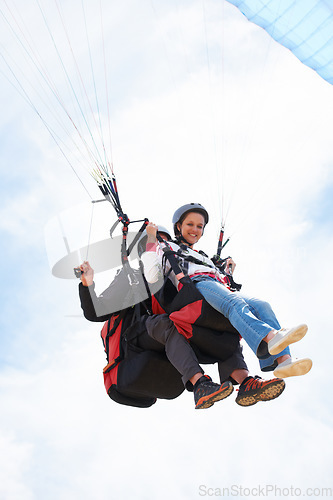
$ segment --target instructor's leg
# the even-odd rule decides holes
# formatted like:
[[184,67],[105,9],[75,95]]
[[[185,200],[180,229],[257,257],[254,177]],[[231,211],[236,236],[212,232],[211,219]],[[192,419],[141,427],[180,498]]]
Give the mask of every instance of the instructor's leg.
[[184,336],[180,334],[172,322],[166,314],[150,316],[146,321],[146,325],[149,336],[161,343],[165,346],[166,355],[169,360],[182,376],[182,380],[185,386],[189,380],[194,385],[195,383],[204,373],[192,348]]

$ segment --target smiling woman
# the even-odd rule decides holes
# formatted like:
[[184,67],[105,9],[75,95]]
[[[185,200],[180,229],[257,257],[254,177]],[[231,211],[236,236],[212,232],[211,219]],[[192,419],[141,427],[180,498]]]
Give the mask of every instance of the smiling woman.
[[[175,212],[172,221],[176,238],[180,241],[184,241],[191,249],[195,243],[200,239],[203,234],[205,225],[208,223],[209,219],[208,212],[199,204],[191,203],[183,206]],[[195,209],[195,212],[191,211]]]
[[[156,241],[156,225],[149,223],[147,229],[148,238],[146,253],[142,255],[147,282],[154,283],[160,274],[171,280],[176,290],[181,291],[185,279],[190,279],[209,305],[220,313],[222,317],[227,318],[257,356],[263,371],[274,371],[274,375],[285,377],[303,375],[309,372],[312,366],[312,361],[308,358],[293,361],[290,354],[289,345],[303,339],[308,329],[304,324],[288,329],[281,327],[272,309],[268,303],[258,299],[241,294],[238,289],[232,289],[230,278],[231,271],[228,267],[218,266],[204,254],[193,251],[194,244],[202,237],[203,230],[209,219],[208,213],[202,205],[193,203],[181,206],[174,214],[173,219],[176,241],[168,243]],[[181,272],[175,270],[172,264],[163,260],[163,254],[169,253],[175,256],[179,264]]]

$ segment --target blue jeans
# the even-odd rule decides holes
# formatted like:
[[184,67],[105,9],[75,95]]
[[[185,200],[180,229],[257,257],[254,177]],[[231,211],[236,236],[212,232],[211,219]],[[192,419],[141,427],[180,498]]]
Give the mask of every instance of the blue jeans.
[[264,337],[273,329],[277,330],[281,328],[279,323],[270,305],[266,302],[259,299],[248,297],[238,292],[231,292],[222,284],[213,278],[206,276],[196,276],[193,280],[197,289],[211,306],[223,314],[237,330],[260,360],[260,366],[263,371],[269,371],[275,368],[277,363],[276,358],[286,354],[290,354],[289,348],[287,348],[277,355],[273,356],[268,353],[267,343],[262,342]]

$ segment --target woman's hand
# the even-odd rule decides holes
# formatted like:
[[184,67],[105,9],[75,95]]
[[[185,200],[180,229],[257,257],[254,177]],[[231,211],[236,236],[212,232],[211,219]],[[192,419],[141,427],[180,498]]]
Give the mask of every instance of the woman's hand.
[[225,268],[226,275],[227,274],[233,274],[236,266],[236,264],[230,256],[226,261]]
[[81,269],[82,273],[81,278],[80,278],[83,285],[87,287],[93,285],[94,271],[91,267],[88,261],[84,261],[79,267]]
[[146,232],[148,237],[147,242],[148,243],[155,243],[156,241],[156,236],[158,228],[159,227],[155,224],[151,222],[150,221],[146,227]]
[[232,258],[230,257],[229,257],[222,259],[217,255],[214,255],[211,260],[216,266],[221,271],[226,274],[232,275],[235,269],[236,265]]

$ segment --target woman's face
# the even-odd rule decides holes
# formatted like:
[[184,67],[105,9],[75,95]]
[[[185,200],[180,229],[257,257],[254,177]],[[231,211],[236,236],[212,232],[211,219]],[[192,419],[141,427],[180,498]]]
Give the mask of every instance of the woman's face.
[[181,224],[179,222],[177,226],[181,233],[184,239],[188,242],[191,248],[201,237],[203,233],[205,220],[202,214],[195,212],[189,212],[186,216]]

